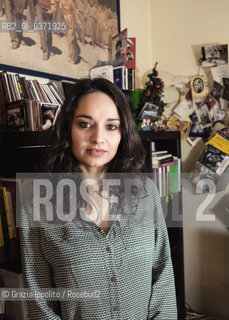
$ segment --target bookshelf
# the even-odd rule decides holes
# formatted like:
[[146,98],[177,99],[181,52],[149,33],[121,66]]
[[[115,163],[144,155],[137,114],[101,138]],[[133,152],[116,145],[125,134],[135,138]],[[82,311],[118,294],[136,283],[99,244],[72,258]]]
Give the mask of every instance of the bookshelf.
[[[42,157],[46,150],[47,145],[51,143],[52,136],[50,130],[45,131],[29,132],[28,131],[24,132],[8,130],[0,130],[0,178],[15,179],[17,172],[34,172],[38,171],[38,165],[42,158]],[[7,241],[2,248],[0,246],[0,268],[8,270],[17,273],[21,273],[20,250],[19,240],[14,238]]]
[[[183,243],[182,214],[182,191],[172,195],[173,199],[169,201],[166,201],[165,197],[161,199],[162,206],[168,230],[171,252],[172,259],[174,271],[176,290],[178,313],[178,319],[181,320],[185,319],[185,302],[184,279]],[[152,143],[153,141],[155,150],[166,150],[174,156],[181,158],[180,132],[161,132],[139,131],[140,136],[147,153],[146,157],[145,168],[146,173],[152,173],[152,163],[151,159],[152,147]],[[174,214],[179,215],[179,221],[174,221]]]

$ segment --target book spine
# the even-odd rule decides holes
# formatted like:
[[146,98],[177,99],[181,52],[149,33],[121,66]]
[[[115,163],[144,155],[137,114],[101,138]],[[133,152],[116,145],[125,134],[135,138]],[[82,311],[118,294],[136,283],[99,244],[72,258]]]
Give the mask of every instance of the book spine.
[[8,229],[9,239],[16,238],[16,230],[14,222],[14,218],[13,214],[11,194],[8,192],[7,191],[6,187],[3,187],[3,192],[5,207],[6,214],[7,220]]
[[14,87],[12,76],[11,74],[7,74],[8,81],[9,85],[10,93],[11,91],[12,102],[17,101],[17,100]]
[[1,213],[0,216],[0,247],[4,246],[4,242],[3,229],[2,224]]
[[4,72],[0,72],[0,76],[3,86],[4,95],[6,99],[7,104],[8,103],[10,102],[9,100],[8,91],[7,93],[7,88],[5,80]]
[[177,193],[179,190],[179,183],[178,174],[179,176],[178,170],[179,172],[178,161],[176,165],[170,166],[170,193]]
[[43,86],[45,87],[43,88],[45,88],[50,100],[52,104],[58,104],[58,103],[55,98],[51,90],[47,84]]
[[14,89],[15,95],[15,101],[20,100],[21,100],[21,94],[19,88],[17,79],[17,75],[13,74],[11,75],[13,82]]
[[162,159],[152,159],[153,166],[156,165],[165,164],[163,163],[172,162],[174,160],[173,156],[170,156],[170,157]]
[[38,95],[38,99],[36,100],[43,102],[44,102],[44,100],[40,89],[39,84],[37,80],[32,80],[32,81],[34,84],[36,91]]
[[18,88],[20,98],[18,99],[24,99],[25,98],[22,85],[21,84],[20,78],[19,75],[15,75],[16,80]]
[[50,101],[44,88],[44,85],[42,84],[40,84],[40,87],[42,91],[42,93],[44,97],[45,103],[50,103]]
[[26,98],[27,99],[33,99],[33,98],[30,91],[29,86],[29,81],[25,79],[27,78],[23,77],[21,79],[24,85],[25,92]]
[[7,221],[5,206],[3,192],[2,184],[0,187],[0,213],[2,225],[2,229],[3,233],[4,243],[7,244],[9,240],[8,226]]
[[13,101],[12,98],[9,85],[8,76],[7,78],[7,74],[4,70],[3,74],[4,74],[5,85],[7,90],[8,101],[9,103]]
[[7,102],[7,99],[5,90],[3,82],[3,80],[0,76],[0,98],[1,96],[0,105],[0,126],[6,127],[7,125],[7,119],[6,108],[5,106]]
[[[59,89],[55,82],[52,82],[52,84],[56,89],[56,90],[61,98],[62,102],[62,105],[65,99],[65,96],[64,95],[61,91],[61,89]],[[112,68],[112,83],[113,81],[113,66]]]
[[33,90],[33,91],[35,98],[34,100],[39,101],[40,101],[40,99],[39,95],[37,91],[37,89],[35,85],[34,80],[30,80],[31,87]]
[[58,104],[63,104],[64,101],[63,100],[59,93],[57,88],[55,87],[53,82],[52,81],[49,85],[49,86],[52,91],[58,102]]
[[28,94],[27,96],[26,88],[24,83],[23,78],[18,75],[17,76],[17,80],[20,93],[21,97],[21,99],[29,99]]
[[158,168],[158,189],[160,197],[164,196],[163,195],[162,182],[162,168]]
[[34,84],[33,86],[32,80],[28,80],[25,82],[27,82],[30,94],[32,98],[32,100],[37,100],[36,94],[34,88]]
[[153,168],[166,167],[174,165],[177,165],[178,163],[178,161],[169,161],[171,162],[157,164],[153,164]]
[[177,159],[178,163],[178,192],[181,192],[181,159],[179,158]]

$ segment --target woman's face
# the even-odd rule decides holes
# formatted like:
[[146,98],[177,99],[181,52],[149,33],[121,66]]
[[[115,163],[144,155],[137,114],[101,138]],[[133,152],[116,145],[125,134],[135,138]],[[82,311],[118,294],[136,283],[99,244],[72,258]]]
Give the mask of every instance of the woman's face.
[[101,92],[93,92],[85,95],[80,99],[73,116],[71,131],[71,136],[72,142],[71,146],[73,154],[78,161],[82,172],[95,172],[93,173],[101,172],[106,164],[110,162],[115,156],[121,139],[120,118],[115,104],[109,96]]

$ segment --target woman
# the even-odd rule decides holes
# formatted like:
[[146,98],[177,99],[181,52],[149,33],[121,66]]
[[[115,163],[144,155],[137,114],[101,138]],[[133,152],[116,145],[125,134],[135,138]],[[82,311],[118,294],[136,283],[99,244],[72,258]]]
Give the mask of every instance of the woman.
[[[48,171],[61,173],[64,178],[64,171],[73,177],[72,173],[79,172],[76,181],[84,182],[87,192],[91,197],[89,202],[77,189],[78,195],[75,208],[81,207],[75,218],[65,223],[31,228],[30,226],[33,209],[29,201],[22,210],[23,221],[21,239],[22,259],[23,271],[26,287],[38,290],[42,288],[65,288],[67,292],[76,290],[86,293],[83,298],[65,297],[57,301],[41,300],[29,301],[30,319],[64,320],[83,319],[103,320],[108,319],[138,320],[155,319],[177,319],[173,272],[166,226],[164,221],[157,190],[151,180],[143,176],[144,160],[144,150],[134,124],[129,107],[122,92],[110,82],[104,79],[81,79],[74,85],[63,106],[55,124],[56,141],[49,158]],[[117,198],[108,197],[108,190],[101,182],[108,181],[109,173],[116,176],[111,176],[111,195]],[[91,178],[93,174],[95,183],[91,185]]]

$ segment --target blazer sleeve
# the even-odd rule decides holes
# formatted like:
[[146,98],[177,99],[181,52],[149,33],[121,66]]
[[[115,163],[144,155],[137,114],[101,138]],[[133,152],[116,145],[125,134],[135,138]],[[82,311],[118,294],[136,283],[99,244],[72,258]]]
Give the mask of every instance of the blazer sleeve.
[[152,289],[151,296],[149,304],[149,315],[148,319],[160,319],[177,320],[177,309],[175,287],[173,269],[171,258],[170,250],[170,246],[168,236],[167,229],[162,210],[159,196],[158,191],[155,185],[153,185],[154,209],[155,240],[154,255],[152,273]]
[[[21,254],[22,270],[25,288],[28,288],[32,290],[38,290],[42,288],[55,288],[54,284],[52,280],[51,269],[45,258],[41,249],[40,242],[40,228],[36,226],[31,223],[32,211],[32,206],[29,204],[27,204],[22,207],[20,217],[20,240]],[[51,301],[36,299],[27,301],[29,316],[29,320],[61,320],[60,303],[57,301]]]

